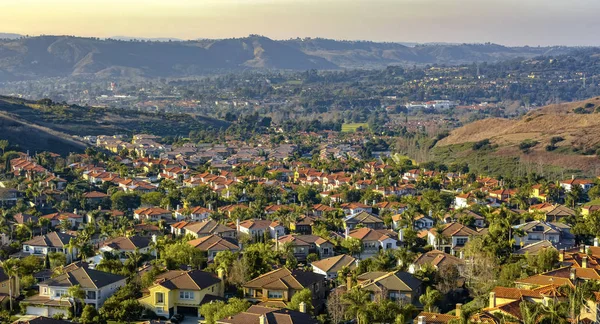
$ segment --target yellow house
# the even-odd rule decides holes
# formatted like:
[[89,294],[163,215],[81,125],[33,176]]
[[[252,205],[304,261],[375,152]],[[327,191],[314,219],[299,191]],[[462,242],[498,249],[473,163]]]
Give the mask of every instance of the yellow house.
[[224,297],[224,286],[222,272],[220,271],[219,276],[199,270],[184,271],[182,270],[172,270],[158,276],[154,285],[148,288],[148,294],[139,299],[140,303],[146,307],[154,311],[157,315],[170,317],[175,314],[181,314],[193,316],[199,316],[199,307],[203,302],[203,300],[211,300],[216,297]]
[[[8,297],[10,293],[9,288],[9,279],[8,274],[7,276],[1,267],[0,269],[0,301],[3,297],[1,296],[5,296]],[[20,295],[20,284],[19,280],[16,276],[15,278],[12,278],[12,293],[14,299]]]

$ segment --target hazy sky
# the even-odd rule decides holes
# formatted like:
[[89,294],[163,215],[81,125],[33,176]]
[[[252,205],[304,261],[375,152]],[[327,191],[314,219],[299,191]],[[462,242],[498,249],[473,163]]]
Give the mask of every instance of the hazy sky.
[[258,33],[278,40],[296,37],[319,37],[355,40],[424,42],[492,42],[510,45],[600,45],[600,17],[600,0],[0,0],[0,32],[5,32],[34,35],[43,34],[61,34],[104,37],[121,35],[143,37],[174,37],[186,39],[240,37]]

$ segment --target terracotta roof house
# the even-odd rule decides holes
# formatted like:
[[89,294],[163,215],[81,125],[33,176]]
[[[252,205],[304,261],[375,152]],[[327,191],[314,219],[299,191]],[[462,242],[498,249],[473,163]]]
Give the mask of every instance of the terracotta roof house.
[[134,219],[144,221],[158,221],[162,219],[172,219],[172,212],[168,210],[158,207],[150,207],[148,208],[140,208],[134,211]]
[[277,221],[264,220],[256,219],[241,221],[237,226],[238,232],[246,234],[252,237],[261,237],[267,233],[273,238],[285,235],[285,228]]
[[50,220],[50,226],[55,227],[59,225],[62,220],[68,220],[71,224],[71,228],[76,228],[79,224],[83,223],[84,217],[78,214],[76,210],[75,213],[62,212],[44,215],[40,217]]
[[244,297],[250,301],[279,303],[285,305],[290,301],[293,294],[306,288],[312,292],[313,300],[313,305],[317,310],[322,304],[325,297],[325,276],[312,272],[308,272],[296,269],[290,270],[284,267],[264,274],[243,284]]
[[318,218],[311,216],[301,215],[303,216],[299,216],[296,220],[291,222],[290,225],[290,230],[301,234],[312,234],[312,228]]
[[369,292],[372,300],[376,300],[378,298],[387,298],[393,301],[397,301],[399,300],[417,305],[420,305],[418,299],[421,294],[421,281],[416,278],[410,273],[401,271],[394,271],[390,272],[369,272],[362,274],[357,277],[357,283],[360,288]]
[[114,294],[116,290],[126,285],[126,277],[83,267],[74,267],[74,269],[40,283],[39,284],[39,294],[25,299],[28,315],[35,315],[50,316],[61,313],[67,315],[67,310],[63,307],[72,305],[70,299],[65,297],[69,288],[78,284],[85,293],[84,303],[91,305],[97,308],[101,307],[106,299]]
[[409,272],[414,273],[419,270],[422,266],[426,265],[430,265],[437,269],[439,269],[449,265],[453,265],[457,267],[460,274],[464,268],[465,264],[464,260],[457,257],[438,250],[433,250],[422,254],[409,266]]
[[342,270],[345,266],[352,271],[356,267],[357,263],[357,259],[351,256],[344,254],[340,255],[322,259],[311,263],[312,268],[315,273],[326,276],[326,279],[332,280],[338,278],[338,271]]
[[369,205],[357,202],[352,202],[348,203],[344,203],[340,206],[346,215],[352,215],[357,214],[363,212],[371,213],[373,212],[373,208]]
[[222,251],[229,251],[236,252],[240,250],[239,246],[233,242],[229,240],[216,235],[209,235],[186,242],[190,245],[199,250],[207,252],[208,262],[212,261],[217,254]]
[[344,221],[345,228],[351,229],[351,230],[355,228],[359,225],[369,228],[374,229],[384,229],[384,223],[382,219],[365,211],[363,211],[356,214],[351,215],[346,217]]
[[594,182],[592,180],[582,179],[578,179],[573,176],[572,179],[560,181],[560,185],[566,192],[570,192],[574,186],[578,186],[585,192],[586,192],[594,186]]
[[178,221],[184,220],[193,221],[200,221],[204,220],[208,218],[212,212],[211,210],[200,206],[184,208],[178,208],[175,212],[175,216]]
[[378,253],[380,250],[397,249],[398,243],[397,234],[393,231],[382,229],[377,230],[364,227],[363,228],[359,228],[352,231],[347,231],[346,237],[350,237],[358,239],[361,241],[363,248],[359,256],[369,257]]
[[218,324],[318,324],[319,322],[313,317],[306,313],[306,306],[299,311],[295,311],[287,309],[280,309],[260,306],[258,305],[253,305],[246,311],[227,318],[215,321]]
[[435,249],[446,252],[446,253],[455,254],[461,250],[471,237],[481,235],[481,233],[471,228],[461,224],[452,222],[452,223],[444,224],[442,231],[439,236],[434,228],[427,231],[427,236],[426,236],[428,243],[432,245]]
[[299,260],[305,260],[310,253],[315,253],[321,258],[325,258],[333,256],[334,245],[329,241],[315,235],[285,235],[278,238],[276,244],[277,249],[282,250],[289,244],[292,248],[294,256]]
[[216,235],[225,238],[229,238],[234,239],[237,237],[235,229],[228,227],[217,222],[211,219],[203,221],[193,222],[182,221],[171,225],[171,233],[178,235],[185,235],[189,234],[197,238],[213,235]]
[[546,221],[549,222],[558,222],[561,220],[566,217],[575,216],[578,214],[573,210],[565,206],[561,205],[555,205],[554,208],[546,212]]

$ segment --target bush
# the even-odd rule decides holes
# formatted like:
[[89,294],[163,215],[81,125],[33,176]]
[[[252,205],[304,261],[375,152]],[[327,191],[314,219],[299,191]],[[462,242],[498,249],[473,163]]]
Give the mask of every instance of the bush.
[[591,108],[595,106],[593,103],[586,103],[584,107],[587,108]]
[[578,107],[574,109],[573,112],[577,114],[585,114],[589,113],[585,108],[581,107]]
[[560,136],[554,136],[556,137],[552,137],[550,142],[551,142],[552,145],[554,145],[560,142],[564,141],[564,138]]
[[473,145],[472,149],[475,150],[487,149],[491,147],[489,139],[484,139],[473,144]]
[[523,151],[524,152],[528,152],[530,148],[536,147],[535,146],[539,143],[536,141],[528,139],[523,141],[519,144],[519,149]]

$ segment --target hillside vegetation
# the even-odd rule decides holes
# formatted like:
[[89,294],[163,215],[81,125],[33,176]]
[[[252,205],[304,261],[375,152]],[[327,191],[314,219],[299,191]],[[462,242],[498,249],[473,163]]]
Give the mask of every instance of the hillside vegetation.
[[445,138],[439,141],[434,149],[437,153],[437,157],[466,159],[479,151],[489,157],[504,158],[541,165],[567,168],[586,172],[594,170],[600,166],[600,98],[593,98],[588,100],[547,106],[530,112],[521,118],[516,120],[493,118],[477,121],[454,130]]
[[53,103],[48,100],[31,101],[9,97],[0,96],[0,139],[7,139],[12,143],[19,145],[23,148],[37,151],[48,150],[59,153],[84,150],[85,145],[73,136],[149,133],[161,136],[187,136],[193,130],[212,128],[225,128],[230,124],[226,122],[205,117],[179,114],[159,114],[113,109],[67,105]]

